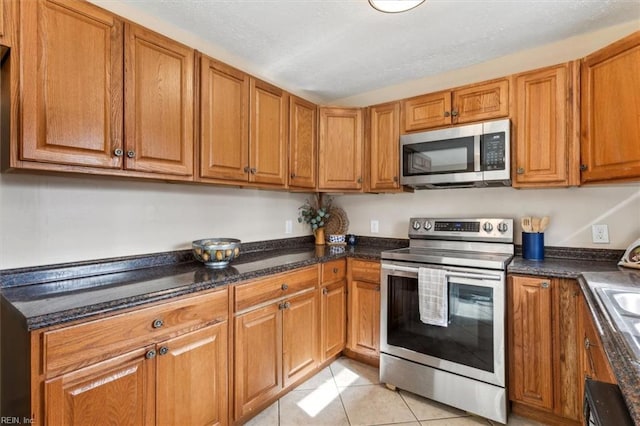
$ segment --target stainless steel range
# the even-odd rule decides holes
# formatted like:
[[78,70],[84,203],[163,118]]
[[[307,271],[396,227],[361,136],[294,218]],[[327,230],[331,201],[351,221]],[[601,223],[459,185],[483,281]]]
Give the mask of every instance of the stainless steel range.
[[[410,247],[382,252],[381,283],[380,378],[382,382],[502,423],[507,422],[507,406],[505,348],[505,296],[506,266],[513,256],[513,220],[496,218],[455,219],[411,218],[409,224]],[[434,313],[441,314],[440,324],[435,326],[430,317]],[[434,289],[441,292],[440,297],[433,293]]]

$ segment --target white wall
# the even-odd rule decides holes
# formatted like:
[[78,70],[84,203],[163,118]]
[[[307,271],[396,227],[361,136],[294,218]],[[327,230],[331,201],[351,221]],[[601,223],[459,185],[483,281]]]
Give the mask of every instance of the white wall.
[[[234,237],[246,242],[310,234],[309,229],[296,222],[298,209],[309,195],[292,193],[157,182],[127,181],[116,179],[76,176],[65,177],[18,174],[1,174],[0,179],[0,269],[184,249],[189,248],[192,240],[211,237]],[[293,234],[285,234],[285,222],[288,218],[293,220]]]
[[[511,188],[479,188],[417,191],[413,193],[378,195],[341,196],[336,198],[335,203],[343,207],[348,214],[350,223],[350,232],[361,235],[407,238],[408,219],[413,216],[438,217],[503,217],[516,219],[516,242],[521,243],[519,218],[526,215],[537,216],[550,216],[551,223],[545,234],[545,245],[552,246],[607,248],[623,249],[640,236],[640,184],[558,189],[536,189],[518,190]],[[610,244],[591,244],[591,224],[607,224],[609,228]],[[379,234],[371,234],[370,229],[370,220],[379,220]]]

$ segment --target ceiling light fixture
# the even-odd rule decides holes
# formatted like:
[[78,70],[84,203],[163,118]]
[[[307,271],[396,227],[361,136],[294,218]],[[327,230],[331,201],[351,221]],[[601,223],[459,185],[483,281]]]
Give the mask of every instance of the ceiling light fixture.
[[426,0],[369,0],[370,5],[375,9],[382,12],[389,13],[395,13],[407,11],[416,7],[423,3]]

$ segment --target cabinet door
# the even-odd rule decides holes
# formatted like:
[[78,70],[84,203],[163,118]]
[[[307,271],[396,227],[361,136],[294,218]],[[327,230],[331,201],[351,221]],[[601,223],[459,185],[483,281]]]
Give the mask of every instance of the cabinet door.
[[375,357],[379,356],[380,313],[380,285],[374,283],[358,281],[351,281],[349,294],[350,302],[350,310],[349,315],[350,323],[350,327],[348,339],[348,347],[353,351],[361,354]]
[[615,179],[630,179],[640,177],[640,103],[637,98],[640,91],[640,31],[629,36],[584,58],[582,62],[581,84],[582,108],[581,128],[582,132],[581,155],[581,182],[603,181]]
[[335,190],[339,189],[350,190],[360,190],[362,186],[362,162],[363,158],[362,151],[363,146],[362,130],[362,113],[361,109],[337,108],[320,108],[319,169],[319,190]]
[[155,402],[155,359],[146,359],[145,355],[154,348],[150,347],[131,352],[58,377],[45,383],[45,403],[46,417],[45,424],[79,426],[103,424],[107,418],[111,424],[139,426],[155,424],[154,412]]
[[203,56],[200,65],[200,176],[206,178],[221,179],[242,182],[248,182],[249,148],[249,131],[248,124],[249,102],[249,78],[245,73]]
[[515,171],[513,187],[540,186],[569,186],[568,164],[578,167],[576,162],[569,157],[574,153],[569,149],[573,141],[570,124],[572,97],[570,88],[572,70],[569,63],[518,75],[515,79],[515,100],[516,110],[513,120],[515,135]]
[[509,314],[507,319],[511,351],[510,358],[509,393],[512,400],[551,410],[553,406],[552,343],[552,326],[551,317],[552,311],[551,284],[548,279],[515,276],[510,278],[511,282],[508,302]]
[[583,379],[580,370],[580,363],[575,361],[580,359],[579,334],[579,326],[581,290],[577,281],[570,279],[553,279],[553,336],[554,394],[555,398],[554,409],[555,413],[561,416],[575,420],[581,420],[582,411],[583,395],[580,391],[580,383]]
[[287,152],[288,95],[280,89],[261,81],[251,78],[250,83],[250,168],[249,182],[284,186],[287,181],[287,164],[286,160]]
[[262,403],[277,395],[282,388],[282,315],[278,304],[273,304],[235,317],[235,416],[236,420],[256,409]]
[[316,289],[286,301],[286,308],[282,310],[283,316],[283,366],[284,386],[287,387],[310,372],[319,364],[319,342],[320,338],[319,331],[318,301]]
[[396,190],[400,188],[399,179],[399,169],[400,165],[399,154],[399,124],[400,106],[398,102],[371,107],[369,111],[370,122],[369,135],[369,152],[370,156],[369,161],[370,190],[375,192],[377,191]]
[[228,417],[227,332],[228,323],[224,321],[169,340],[158,345],[157,367],[157,425],[184,424],[197,426],[226,425]]
[[321,334],[322,362],[338,354],[344,349],[346,342],[346,305],[347,301],[346,288],[346,280],[343,280],[326,286],[322,289],[321,304]]
[[457,124],[485,120],[507,116],[509,112],[508,107],[509,91],[509,83],[507,79],[503,79],[469,86],[457,89],[453,91],[452,100],[452,123]]
[[22,160],[108,168],[121,168],[123,158],[116,155],[115,150],[122,150],[123,108],[122,104],[123,88],[123,24],[111,14],[88,3],[63,1],[56,2],[43,0],[20,2],[21,47],[22,75],[21,79],[22,143],[19,155]]
[[194,121],[194,50],[158,34],[133,24],[127,24],[125,28],[125,156],[125,169],[182,176],[192,176],[193,169]]
[[[15,43],[15,36],[14,29],[15,21],[14,14],[17,10],[13,9],[18,2],[10,0],[0,0],[0,46],[13,46]],[[4,49],[0,49],[0,52],[4,52]]]
[[581,320],[580,349],[582,361],[582,366],[583,373],[580,382],[582,390],[584,386],[584,379],[587,377],[599,381],[615,384],[617,383],[615,376],[612,371],[611,366],[606,355],[599,335],[588,307],[585,300],[581,298],[580,309]]
[[306,188],[315,189],[317,182],[317,148],[317,106],[300,98],[290,95],[289,122],[289,187]]
[[444,91],[431,94],[422,95],[402,101],[402,134],[409,132],[431,128],[446,126],[451,124],[451,91]]

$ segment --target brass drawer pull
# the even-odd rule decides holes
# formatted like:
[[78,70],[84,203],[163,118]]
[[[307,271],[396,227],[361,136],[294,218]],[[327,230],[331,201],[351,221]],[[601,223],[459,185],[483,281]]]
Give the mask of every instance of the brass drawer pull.
[[287,283],[283,283],[281,286],[281,290],[284,291],[288,290],[289,287]]
[[161,319],[157,319],[153,321],[152,326],[152,327],[156,329],[161,328],[164,324],[163,320]]
[[152,350],[150,350],[145,354],[145,358],[147,359],[151,359],[155,357],[156,356],[156,352],[153,348]]
[[169,351],[168,347],[164,346],[162,346],[159,350],[159,355],[166,355]]

